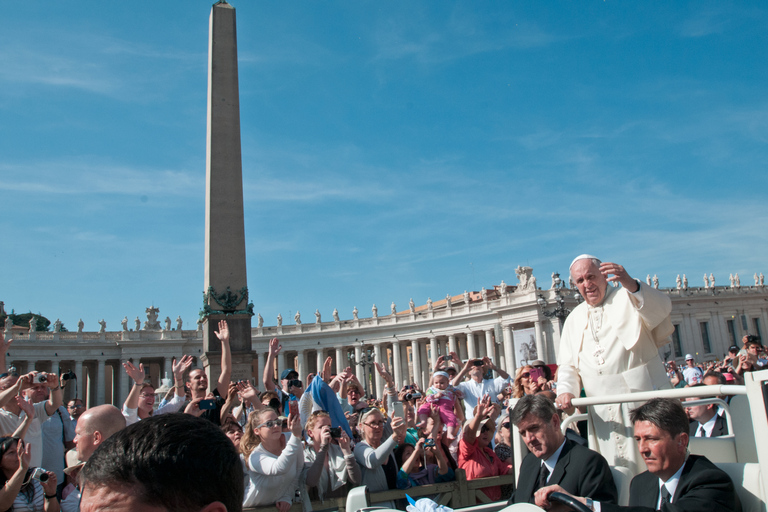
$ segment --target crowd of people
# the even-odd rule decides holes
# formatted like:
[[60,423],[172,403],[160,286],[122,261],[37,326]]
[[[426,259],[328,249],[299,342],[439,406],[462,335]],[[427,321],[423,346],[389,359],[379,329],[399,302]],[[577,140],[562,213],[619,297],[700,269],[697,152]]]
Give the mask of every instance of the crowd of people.
[[[398,387],[385,365],[374,365],[385,386],[381,397],[371,397],[350,367],[333,374],[333,360],[329,357],[317,374],[302,375],[288,367],[273,381],[281,346],[277,338],[270,341],[260,390],[249,380],[233,382],[228,322],[221,320],[215,333],[221,344],[221,369],[212,387],[204,370],[192,369],[193,359],[186,355],[172,362],[174,386],[158,404],[154,387],[146,381],[144,365],[122,364],[133,385],[121,410],[109,404],[86,409],[80,399],[62,405],[62,381],[56,373],[32,372],[22,376],[11,370],[0,376],[0,466],[6,483],[0,490],[0,510],[93,511],[106,501],[128,503],[134,498],[173,509],[173,500],[217,506],[205,510],[238,510],[244,507],[273,505],[279,512],[285,512],[296,502],[311,511],[311,504],[345,496],[351,488],[364,484],[374,492],[452,481],[460,468],[469,480],[514,473],[512,426],[516,425],[529,451],[517,484],[482,488],[488,499],[549,505],[548,497],[554,489],[571,494],[591,507],[597,502],[610,511],[618,496],[608,465],[636,468],[640,459],[649,467],[640,480],[659,478],[656,506],[685,499],[682,494],[664,498],[662,489],[670,478],[685,481],[689,458],[680,459],[673,442],[663,449],[674,467],[654,467],[658,447],[650,447],[644,437],[669,438],[687,446],[688,438],[728,434],[721,407],[695,404],[685,409],[678,400],[656,400],[640,406],[590,407],[590,429],[560,431],[562,417],[574,413],[573,398],[607,393],[742,382],[743,374],[768,365],[759,339],[749,335],[720,362],[697,363],[689,353],[684,369],[659,360],[658,349],[670,334],[669,299],[630,277],[622,267],[584,254],[573,261],[570,273],[585,300],[566,320],[557,366],[537,360],[527,362],[511,376],[487,357],[463,360],[454,352],[438,357],[424,390],[415,384]],[[174,491],[172,459],[178,463],[174,448],[206,459],[188,463],[199,469],[193,488],[217,479],[215,490]],[[728,510],[739,510],[732,502],[733,487],[723,484],[723,493],[711,498]],[[693,467],[722,482],[722,476],[697,457]],[[205,441],[191,451],[179,448],[204,433]],[[403,509],[403,503],[393,499],[376,505]],[[0,338],[1,366],[10,341]],[[131,486],[146,487],[144,494],[129,493]]]

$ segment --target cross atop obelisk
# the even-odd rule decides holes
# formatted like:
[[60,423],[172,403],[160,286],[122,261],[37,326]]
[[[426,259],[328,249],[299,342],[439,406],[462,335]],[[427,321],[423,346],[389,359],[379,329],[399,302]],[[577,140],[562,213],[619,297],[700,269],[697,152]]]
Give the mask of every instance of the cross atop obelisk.
[[[206,357],[204,361],[209,374],[210,382],[215,382],[211,370],[218,373],[218,364],[213,364],[220,354],[220,342],[214,333],[220,319],[227,319],[230,328],[232,353],[237,364],[236,354],[250,352],[250,323],[253,305],[249,305],[246,271],[239,98],[235,9],[225,1],[213,5],[210,16],[207,128],[205,251],[204,307],[202,313],[205,319],[203,328]],[[232,374],[234,379],[239,372],[236,364]],[[238,378],[249,378],[249,374]]]

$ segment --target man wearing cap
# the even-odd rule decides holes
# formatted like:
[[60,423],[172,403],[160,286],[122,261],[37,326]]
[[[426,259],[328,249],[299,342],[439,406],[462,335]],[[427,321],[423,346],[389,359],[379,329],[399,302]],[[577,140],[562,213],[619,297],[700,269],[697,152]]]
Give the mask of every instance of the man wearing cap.
[[534,493],[539,489],[548,485],[561,485],[567,492],[580,496],[586,496],[601,502],[617,502],[618,495],[609,465],[603,457],[596,452],[567,439],[560,427],[561,423],[560,416],[552,401],[541,395],[526,395],[520,399],[511,413],[510,418],[511,422],[518,427],[520,434],[529,450],[521,466],[516,490],[509,503],[534,503]]
[[[288,402],[296,400],[301,396],[303,390],[302,386],[289,386],[289,384],[297,384],[293,381],[299,380],[299,375],[297,371],[292,368],[287,368],[283,370],[280,376],[280,387],[275,386],[273,381],[274,367],[276,359],[282,348],[277,338],[273,338],[269,343],[269,350],[263,374],[262,381],[266,391],[274,391],[278,394],[283,412],[287,417],[288,413]],[[298,397],[291,392],[299,392]]]
[[[670,342],[669,337],[674,330],[670,319],[671,301],[665,294],[632,278],[622,266],[615,263],[603,263],[595,257],[587,254],[576,257],[570,267],[571,277],[585,301],[574,309],[565,321],[558,356],[557,406],[569,413],[573,408],[571,400],[579,395],[583,386],[586,397],[670,388],[670,383],[657,350]],[[632,404],[609,404],[590,407],[590,446],[596,447],[610,464],[628,467],[634,473],[638,472],[639,452],[632,441],[632,424],[628,418]],[[621,288],[609,286],[609,282],[621,284]]]
[[686,362],[686,366],[683,370],[683,375],[685,380],[689,386],[692,386],[701,382],[702,382],[704,373],[703,370],[695,365],[695,360],[691,354],[686,354],[685,358]]

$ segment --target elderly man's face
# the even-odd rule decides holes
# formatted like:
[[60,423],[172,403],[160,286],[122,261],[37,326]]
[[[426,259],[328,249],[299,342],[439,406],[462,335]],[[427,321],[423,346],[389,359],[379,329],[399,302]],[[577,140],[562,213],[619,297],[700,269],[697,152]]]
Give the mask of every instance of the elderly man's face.
[[592,260],[588,259],[583,259],[576,262],[571,268],[571,276],[579,291],[582,296],[589,305],[596,306],[602,303],[607,287],[607,281],[605,277],[600,271],[598,266],[594,264]]

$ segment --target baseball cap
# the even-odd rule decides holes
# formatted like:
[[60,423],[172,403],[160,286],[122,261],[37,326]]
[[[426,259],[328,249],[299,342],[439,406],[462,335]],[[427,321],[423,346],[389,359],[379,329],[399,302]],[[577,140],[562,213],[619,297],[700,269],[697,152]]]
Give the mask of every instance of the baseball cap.
[[283,371],[281,375],[281,380],[285,380],[288,379],[291,374],[295,374],[298,378],[298,373],[295,369],[288,368],[284,370]]
[[740,350],[738,346],[733,345],[728,348],[729,352],[738,352]]
[[690,354],[686,354],[685,358],[686,362],[688,360],[694,360],[694,357]]

